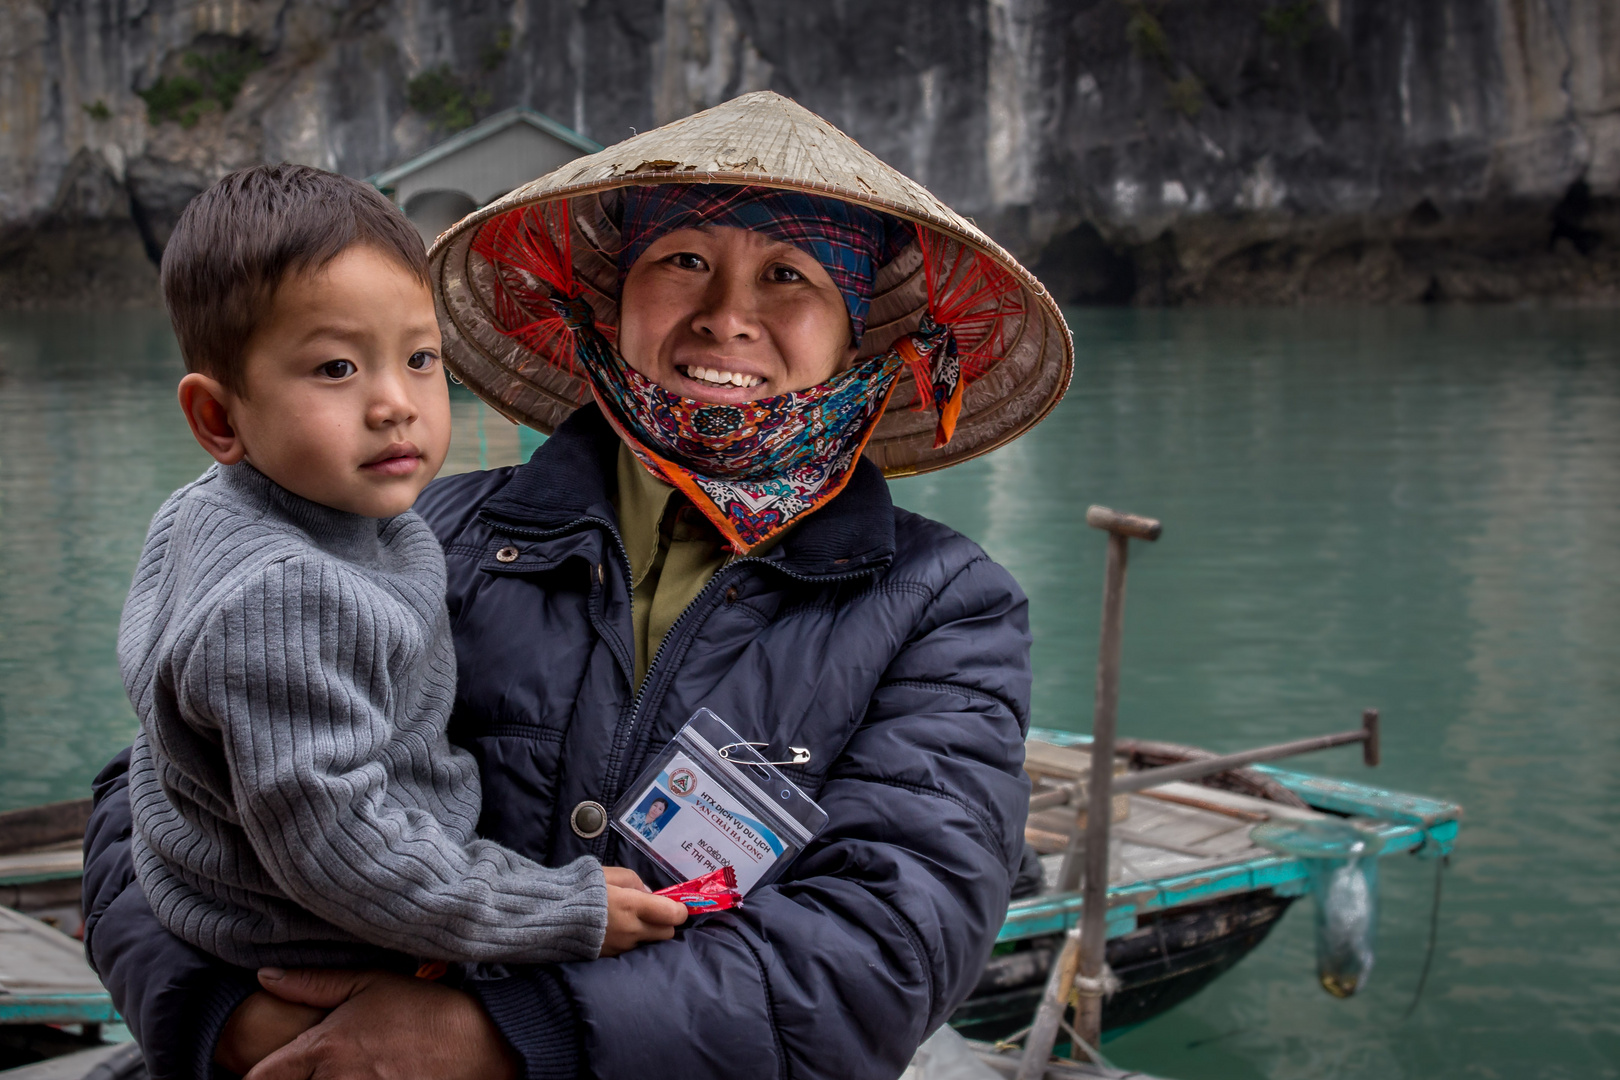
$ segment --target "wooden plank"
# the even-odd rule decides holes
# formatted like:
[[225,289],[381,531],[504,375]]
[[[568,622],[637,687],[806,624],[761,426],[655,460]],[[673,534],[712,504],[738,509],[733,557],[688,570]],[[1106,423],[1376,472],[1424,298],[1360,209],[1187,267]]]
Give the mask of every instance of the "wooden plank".
[[107,994],[102,992],[81,994],[39,994],[15,998],[0,993],[0,1025],[25,1024],[50,1024],[106,1023],[118,1021],[119,1017]]
[[40,882],[81,877],[83,871],[82,850],[76,846],[71,849],[6,855],[0,856],[0,888]]
[[1112,831],[1112,835],[1123,841],[1139,846],[1149,847],[1203,859],[1218,857],[1220,853],[1214,853],[1191,844],[1182,844],[1170,839],[1157,837],[1139,830],[1117,828]]
[[36,920],[8,909],[0,908],[0,1024],[106,1022],[117,1018],[110,999],[86,961],[81,943]]
[[[1127,818],[1111,830],[1110,884],[1117,886],[1145,880],[1194,872],[1224,863],[1267,854],[1248,839],[1249,822],[1214,810],[1127,794],[1131,807]],[[1056,809],[1034,814],[1026,827],[1026,839],[1045,857],[1066,848],[1066,810]],[[1056,890],[1056,880],[1048,882],[1048,890]]]
[[1271,820],[1321,820],[1330,816],[1319,811],[1287,806],[1249,795],[1185,782],[1173,782],[1137,793],[1144,797],[1191,806],[1256,822]]
[[[84,1080],[89,1076],[101,1077],[128,1076],[141,1060],[140,1049],[132,1041],[95,1047],[28,1065],[13,1068],[0,1073],[4,1080]],[[100,1072],[92,1072],[100,1066]]]
[[[1460,820],[1461,807],[1449,801],[1394,791],[1353,781],[1324,777],[1269,764],[1257,764],[1249,768],[1280,783],[1313,807],[1335,813],[1374,817],[1430,829],[1438,842],[1445,835],[1455,838],[1457,829],[1439,827]],[[1030,742],[1043,742],[1065,749],[1084,749],[1090,742],[1089,736],[1043,728],[1031,728]],[[1198,788],[1207,793],[1217,789]]]
[[1343,814],[1367,816],[1426,827],[1461,818],[1461,807],[1453,803],[1428,797],[1393,791],[1352,781],[1315,775],[1268,765],[1256,765],[1255,769],[1269,775],[1313,806]]
[[1064,746],[1031,737],[1025,744],[1025,771],[1035,775],[1047,776],[1063,780],[1083,779],[1089,775],[1090,761],[1090,751],[1082,747]]
[[70,841],[81,842],[88,823],[92,799],[86,798],[0,812],[0,855],[21,852]]

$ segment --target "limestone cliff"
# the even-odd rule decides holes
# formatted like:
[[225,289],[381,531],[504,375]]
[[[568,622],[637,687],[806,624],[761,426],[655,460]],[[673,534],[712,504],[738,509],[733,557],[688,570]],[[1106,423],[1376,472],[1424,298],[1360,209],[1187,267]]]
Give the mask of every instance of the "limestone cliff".
[[418,152],[458,125],[511,104],[529,104],[603,143],[756,88],[775,88],[821,113],[982,224],[1034,264],[1063,300],[1153,303],[1556,299],[1607,303],[1620,296],[1620,5],[1611,0],[459,0],[0,0],[0,303],[149,301],[155,294],[154,262],[181,207],[210,180],[243,163],[288,158],[363,176]]

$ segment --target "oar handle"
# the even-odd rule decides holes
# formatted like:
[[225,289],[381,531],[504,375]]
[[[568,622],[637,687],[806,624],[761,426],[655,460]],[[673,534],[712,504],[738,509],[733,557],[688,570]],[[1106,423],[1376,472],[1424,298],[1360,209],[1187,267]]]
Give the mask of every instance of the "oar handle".
[[1093,505],[1087,510],[1086,521],[1089,526],[1097,529],[1146,541],[1156,541],[1162,533],[1162,524],[1158,520],[1131,514],[1124,514],[1103,506]]

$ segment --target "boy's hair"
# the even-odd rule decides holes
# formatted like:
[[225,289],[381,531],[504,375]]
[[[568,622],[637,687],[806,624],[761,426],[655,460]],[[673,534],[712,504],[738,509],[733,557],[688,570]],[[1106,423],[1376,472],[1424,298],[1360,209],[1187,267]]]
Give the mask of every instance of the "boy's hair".
[[250,167],[230,173],[188,203],[165,249],[160,270],[163,295],[188,371],[206,373],[234,392],[243,390],[243,352],[252,333],[268,312],[277,288],[291,274],[318,270],[354,244],[369,244],[391,256],[425,284],[430,284],[424,245],[414,225],[379,191],[360,181],[307,166],[283,163]]

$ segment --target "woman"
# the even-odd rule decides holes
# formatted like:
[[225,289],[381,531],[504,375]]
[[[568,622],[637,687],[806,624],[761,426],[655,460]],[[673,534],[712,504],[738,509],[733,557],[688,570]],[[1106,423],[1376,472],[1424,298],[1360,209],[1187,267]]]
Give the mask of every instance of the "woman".
[[750,893],[746,905],[616,959],[483,974],[459,987],[371,972],[242,972],[208,960],[157,929],[127,868],[128,815],[121,760],[99,777],[86,868],[87,949],[158,1075],[207,1076],[212,1061],[241,1070],[289,1040],[254,1072],[255,1080],[324,1076],[892,1077],[974,986],[1003,915],[1020,856],[1028,787],[1021,770],[1030,684],[1026,603],[1010,576],[961,535],[893,506],[883,475],[948,466],[1007,442],[1037,422],[1063,393],[1073,357],[1061,316],[1035,280],[976,229],[812,114],[772,94],[753,94],[571,163],[459,223],[432,251],[449,364],[472,389],[506,415],[554,433],[527,465],[440,480],[417,505],[445,546],[460,676],[453,735],[479,758],[485,791],[482,833],[549,864],[589,853],[662,883],[661,871],[608,827],[608,811],[697,708],[708,707],[779,759],[798,748],[787,770],[831,820],[779,881]]

